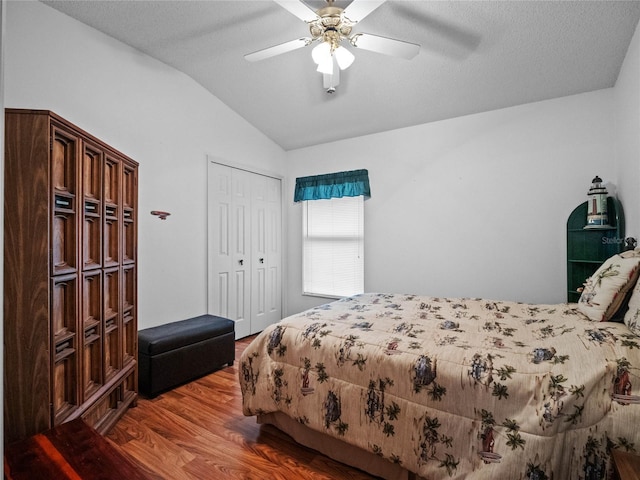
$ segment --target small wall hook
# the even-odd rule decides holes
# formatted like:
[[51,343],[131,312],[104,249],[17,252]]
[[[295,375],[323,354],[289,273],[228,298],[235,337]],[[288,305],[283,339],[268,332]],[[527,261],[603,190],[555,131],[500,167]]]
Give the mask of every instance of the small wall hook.
[[153,215],[157,216],[162,220],[166,220],[167,216],[172,215],[168,212],[155,210],[150,212]]

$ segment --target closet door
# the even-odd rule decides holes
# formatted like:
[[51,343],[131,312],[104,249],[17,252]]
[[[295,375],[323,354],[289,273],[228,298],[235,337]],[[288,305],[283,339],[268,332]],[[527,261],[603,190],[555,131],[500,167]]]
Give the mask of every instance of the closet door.
[[251,222],[251,173],[241,170],[231,169],[232,191],[230,233],[229,239],[231,247],[230,251],[231,257],[230,265],[231,289],[230,294],[232,318],[237,322],[236,327],[243,336],[253,333],[250,323],[251,319],[251,282],[250,278],[251,252],[250,230]]
[[251,180],[250,173],[213,163],[209,167],[209,309],[212,314],[232,319],[236,322],[235,329],[237,339],[251,334],[250,315],[251,286],[250,277],[251,256],[250,247],[250,228]]
[[280,180],[215,163],[209,161],[208,174],[208,276],[209,280],[208,295],[209,313],[229,318],[235,321],[236,338],[241,338],[261,331],[268,325],[280,319],[281,305],[281,260],[279,250],[277,256],[271,253],[275,248],[280,249]]
[[251,321],[252,333],[262,331],[269,325],[281,319],[281,273],[280,269],[281,261],[280,244],[281,220],[281,182],[277,179],[256,174],[253,177],[252,200],[252,220],[251,231],[252,253],[252,288]]

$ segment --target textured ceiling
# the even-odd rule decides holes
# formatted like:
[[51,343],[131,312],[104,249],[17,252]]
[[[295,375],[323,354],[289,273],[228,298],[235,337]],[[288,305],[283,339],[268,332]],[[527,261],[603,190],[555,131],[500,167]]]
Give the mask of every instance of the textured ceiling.
[[[307,47],[255,63],[245,61],[244,54],[308,35],[306,24],[271,0],[184,1],[42,0],[46,4],[186,73],[286,150],[465,115],[614,86],[621,65],[640,16],[640,1],[387,1],[353,28],[355,32],[365,32],[421,44],[420,53],[410,61],[352,48],[356,62],[342,74],[336,94],[326,94]],[[305,2],[315,10],[324,5],[322,1],[312,0]],[[336,0],[338,6],[344,7],[351,2]]]

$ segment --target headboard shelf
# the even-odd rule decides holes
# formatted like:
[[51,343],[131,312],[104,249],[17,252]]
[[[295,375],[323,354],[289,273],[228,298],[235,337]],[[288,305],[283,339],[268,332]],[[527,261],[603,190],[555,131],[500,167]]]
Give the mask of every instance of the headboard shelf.
[[607,197],[607,205],[609,222],[610,226],[603,228],[585,228],[587,224],[587,205],[586,201],[576,207],[571,213],[567,221],[567,301],[576,303],[580,297],[579,289],[588,277],[592,275],[603,262],[611,256],[624,250],[625,244],[625,231],[624,212],[621,204],[615,197]]

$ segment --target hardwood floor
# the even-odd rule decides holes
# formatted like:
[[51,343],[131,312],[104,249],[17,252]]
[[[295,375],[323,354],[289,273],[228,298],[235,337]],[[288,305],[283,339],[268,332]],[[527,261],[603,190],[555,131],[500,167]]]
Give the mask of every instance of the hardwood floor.
[[107,436],[108,440],[152,478],[167,480],[241,479],[246,480],[286,479],[369,480],[376,478],[361,471],[336,462],[310,449],[298,445],[289,437],[273,427],[257,425],[255,417],[244,417],[241,408],[241,394],[238,381],[238,366],[241,353],[253,338],[236,341],[236,362],[231,366],[151,399],[141,398],[137,407],[130,409]]

